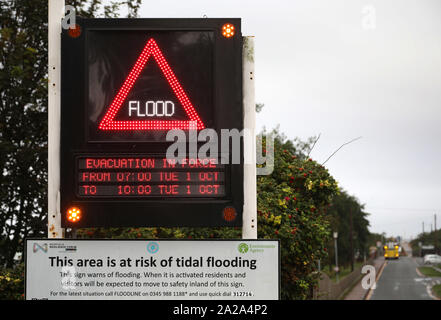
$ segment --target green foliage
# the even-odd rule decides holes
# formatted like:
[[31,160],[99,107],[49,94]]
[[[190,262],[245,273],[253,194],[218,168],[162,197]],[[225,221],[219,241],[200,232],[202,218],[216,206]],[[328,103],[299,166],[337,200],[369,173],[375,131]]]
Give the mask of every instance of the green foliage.
[[292,145],[284,143],[280,137],[275,142],[275,161],[273,174],[266,176],[260,176],[257,181],[258,205],[258,238],[277,238],[281,240],[282,298],[287,299],[305,299],[310,297],[311,292],[318,279],[316,271],[316,261],[325,259],[327,255],[326,245],[330,236],[329,222],[325,213],[333,197],[338,191],[337,183],[325,168],[311,159],[301,159],[284,147]]
[[374,233],[370,233],[368,237],[368,246],[375,246],[376,248],[377,242],[379,242],[383,243],[385,236],[384,232],[383,234]]
[[426,245],[432,245],[436,246],[435,250],[424,250],[423,254],[435,253],[439,254],[441,251],[440,246],[441,248],[441,230],[436,230],[438,231],[425,232],[420,234],[414,239],[410,242],[411,247],[414,254],[418,254],[421,250],[419,244],[420,242],[423,246]]
[[153,228],[91,228],[79,229],[77,232],[77,238],[102,238],[125,239],[203,239],[214,239],[218,238],[231,239],[236,239],[241,238],[241,229],[237,228],[188,228],[190,227],[182,228],[173,228],[155,227]]
[[3,171],[0,179],[2,187],[0,193],[0,265],[6,264],[11,268],[15,253],[21,249],[23,238],[27,236],[40,236],[44,234],[47,205],[46,194],[47,174],[47,30],[45,24],[47,12],[47,1],[9,1],[0,3],[0,166]]
[[441,299],[441,284],[436,284],[438,285],[434,285],[432,288],[432,290],[436,296],[440,299]]
[[256,111],[257,113],[261,112],[262,108],[263,110],[264,104],[262,103],[256,103]]
[[14,268],[8,269],[0,269],[0,300],[22,300],[24,297],[24,265],[20,264]]
[[[334,198],[330,207],[327,212],[331,223],[331,229],[338,232],[338,257],[340,265],[349,265],[351,262],[351,213],[352,215],[352,222],[353,252],[354,256],[358,253],[359,260],[363,259],[363,255],[369,256],[369,242],[372,241],[368,227],[369,227],[369,222],[367,219],[368,214],[364,212],[364,208],[355,197],[351,196],[344,191],[340,191],[340,193]],[[329,265],[332,265],[334,261],[334,251],[333,240],[329,242],[330,254]]]
[[[352,273],[351,267],[349,266],[342,266],[344,267],[339,267],[339,273],[338,271],[339,281],[341,281],[347,276]],[[327,274],[330,279],[335,283],[337,282],[337,272],[333,269],[329,271],[326,269],[324,269],[323,272]],[[357,262],[356,262],[354,266],[355,268],[356,269],[363,266],[363,262],[361,261]]]
[[[46,234],[47,224],[47,135],[48,131],[47,94],[48,35],[47,31],[48,11],[48,0],[10,0],[0,2],[0,166],[3,170],[0,179],[1,186],[0,195],[0,264],[12,267],[15,254],[23,249],[22,239],[26,237],[41,237]],[[135,17],[142,0],[127,0],[104,5],[101,0],[67,0],[66,4],[73,5],[76,9],[76,14],[86,17],[97,15],[106,17],[115,16],[126,6],[130,17]]]
[[440,272],[436,270],[432,267],[426,266],[420,266],[422,267],[418,267],[418,269],[424,276],[431,277],[441,277],[441,272]]

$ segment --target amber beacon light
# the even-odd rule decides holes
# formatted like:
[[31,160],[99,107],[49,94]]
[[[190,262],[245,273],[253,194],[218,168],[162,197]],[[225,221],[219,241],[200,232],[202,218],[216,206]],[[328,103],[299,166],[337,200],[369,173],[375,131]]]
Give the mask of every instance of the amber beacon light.
[[222,28],[222,33],[224,37],[229,38],[233,37],[235,33],[235,28],[233,24],[227,23],[228,24],[224,24]]
[[71,222],[76,222],[80,220],[81,218],[81,211],[80,209],[75,207],[72,207],[68,209],[67,216],[67,220]]
[[68,31],[68,35],[72,38],[77,38],[81,35],[82,31],[80,26],[78,24],[74,24],[76,25],[72,28],[69,28]]
[[236,212],[235,208],[231,207],[227,207],[223,209],[223,219],[226,221],[230,222],[235,220],[237,216],[237,212]]

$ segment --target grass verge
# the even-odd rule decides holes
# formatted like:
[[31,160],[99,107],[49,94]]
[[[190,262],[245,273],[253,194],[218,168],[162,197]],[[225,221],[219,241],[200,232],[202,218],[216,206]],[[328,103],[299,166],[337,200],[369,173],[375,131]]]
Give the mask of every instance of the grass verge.
[[441,299],[441,284],[438,284],[432,287],[432,289],[433,293],[439,298]]
[[441,272],[440,272],[436,270],[431,267],[426,266],[423,266],[418,268],[418,270],[424,275],[428,277],[441,277]]
[[349,287],[345,289],[338,299],[339,300],[345,300],[346,296],[350,293],[361,280],[363,276],[363,274],[361,274]]
[[[339,281],[340,281],[352,272],[350,266],[341,266],[340,268],[339,277]],[[327,269],[322,271],[325,273],[326,273],[333,282],[336,283],[336,273],[333,269],[333,271],[330,271]],[[354,270],[355,270],[363,265],[363,262],[355,262],[354,266]]]

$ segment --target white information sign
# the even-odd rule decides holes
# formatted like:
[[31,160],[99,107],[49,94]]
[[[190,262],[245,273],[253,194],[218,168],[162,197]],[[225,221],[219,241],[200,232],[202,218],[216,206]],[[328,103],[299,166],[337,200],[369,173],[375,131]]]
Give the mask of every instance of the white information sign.
[[122,240],[26,239],[26,299],[151,299],[196,300],[200,299],[245,300],[274,300],[279,298],[279,242],[271,240]]

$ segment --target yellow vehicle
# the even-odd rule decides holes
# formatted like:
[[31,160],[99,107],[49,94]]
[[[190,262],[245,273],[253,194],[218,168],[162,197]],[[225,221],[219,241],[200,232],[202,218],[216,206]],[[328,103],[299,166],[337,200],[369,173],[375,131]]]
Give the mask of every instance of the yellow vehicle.
[[390,243],[389,244],[384,246],[384,255],[385,259],[399,259],[399,246],[398,244]]

